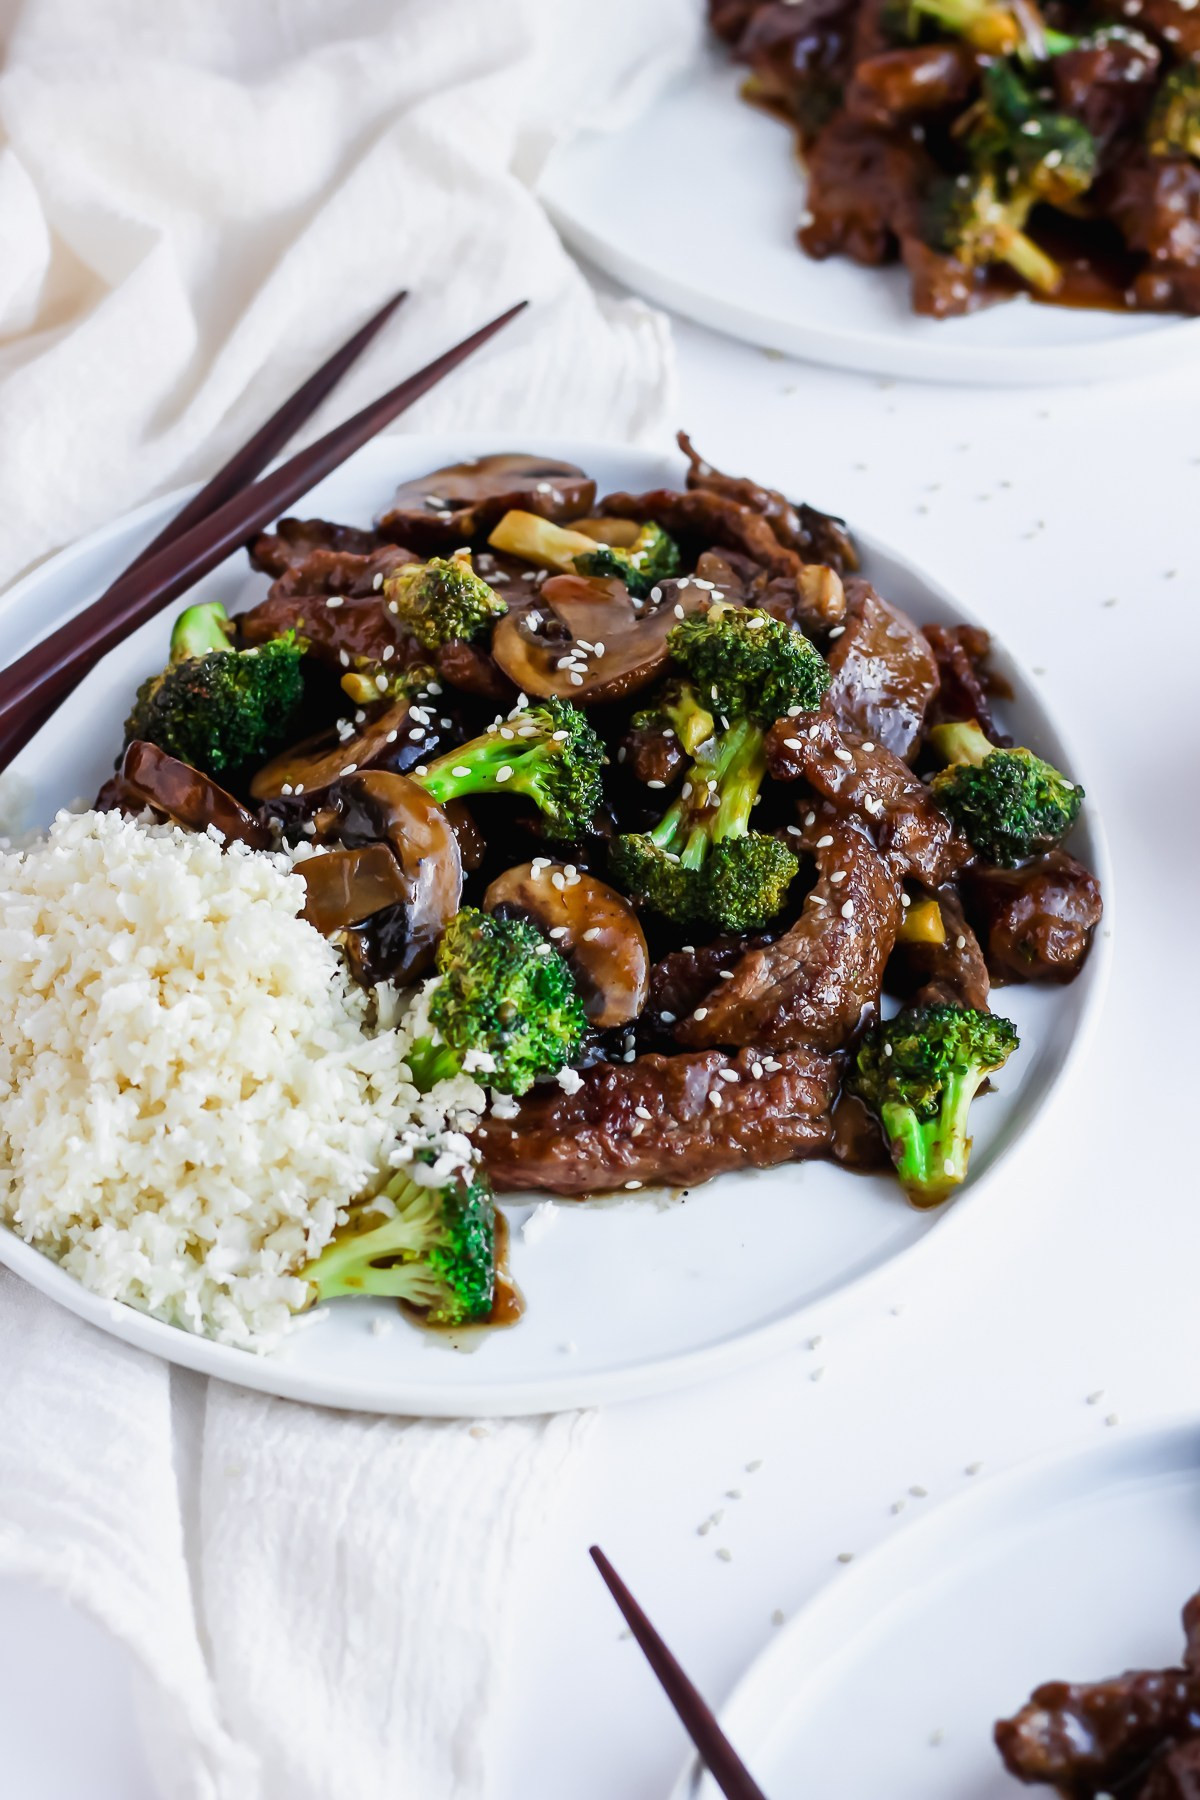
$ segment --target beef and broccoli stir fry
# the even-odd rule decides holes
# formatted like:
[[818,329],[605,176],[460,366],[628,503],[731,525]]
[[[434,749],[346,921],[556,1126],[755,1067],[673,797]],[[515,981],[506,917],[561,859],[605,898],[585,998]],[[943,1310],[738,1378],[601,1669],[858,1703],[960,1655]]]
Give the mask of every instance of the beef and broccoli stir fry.
[[871,267],[902,260],[911,276],[914,311],[939,318],[970,312],[987,299],[1023,291],[1039,300],[1122,309],[1200,312],[1200,18],[1189,0],[1124,0],[1120,6],[1061,0],[982,0],[708,0],[712,29],[751,70],[745,92],[786,116],[796,130],[808,175],[807,213],[798,237],[803,250],[819,260],[839,253]]
[[1057,1681],[1041,1685],[1017,1714],[995,1726],[995,1742],[1010,1773],[1023,1783],[1049,1787],[1076,1800],[1111,1795],[1118,1800],[1188,1800],[1200,1790],[1200,1595],[1193,1595],[1183,1609],[1185,1644],[1181,1665],[1159,1670],[1134,1670],[1104,1681],[1076,1684]]
[[987,635],[972,628],[919,627],[858,574],[855,546],[840,521],[704,463],[684,436],[686,487],[600,497],[582,469],[530,456],[491,456],[405,483],[374,529],[286,519],[251,547],[252,566],[272,578],[264,599],[233,620],[217,605],[192,606],[177,622],[167,666],[135,695],[121,765],[98,804],[153,812],[252,846],[301,845],[309,922],[340,944],[358,981],[418,990],[424,1029],[409,1061],[417,1090],[465,1073],[492,1089],[492,1106],[476,1132],[481,1185],[396,1189],[396,1218],[355,1220],[312,1269],[317,1292],[438,1292],[430,1316],[461,1320],[484,1311],[485,1186],[579,1196],[655,1183],[684,1188],[722,1172],[830,1154],[850,1166],[893,1168],[916,1205],[941,1203],[966,1176],[974,1096],[1019,1048],[1013,1025],[989,1007],[993,984],[1072,979],[1102,911],[1096,879],[1063,847],[1084,798],[1073,780],[1003,734],[992,708],[1005,689],[989,672]]

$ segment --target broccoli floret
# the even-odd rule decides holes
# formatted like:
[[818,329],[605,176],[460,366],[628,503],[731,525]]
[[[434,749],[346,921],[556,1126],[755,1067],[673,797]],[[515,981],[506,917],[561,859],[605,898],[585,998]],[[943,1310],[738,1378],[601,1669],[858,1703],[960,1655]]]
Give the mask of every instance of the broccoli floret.
[[478,636],[507,611],[506,602],[474,571],[468,554],[446,558],[432,558],[428,562],[405,564],[384,582],[384,599],[422,646],[431,650],[454,640],[470,640]]
[[545,832],[551,837],[571,841],[591,832],[594,814],[602,799],[601,768],[605,753],[602,741],[579,708],[553,696],[495,722],[486,732],[432,762],[424,774],[413,777],[440,803],[483,793],[518,793],[532,800],[543,815]]
[[460,1176],[444,1184],[428,1185],[407,1171],[397,1174],[383,1189],[383,1197],[395,1209],[384,1216],[378,1201],[358,1206],[324,1251],[300,1273],[321,1300],[360,1294],[397,1298],[422,1311],[431,1325],[454,1327],[486,1319],[492,1310],[495,1284],[495,1209],[490,1186],[481,1171],[470,1182]]
[[940,806],[947,812],[977,852],[991,862],[1010,867],[1057,844],[1074,825],[1084,798],[1084,790],[1028,749],[1000,749],[991,744],[975,721],[936,727],[930,734],[930,747],[949,764],[932,779],[931,788]]
[[1188,156],[1200,162],[1200,63],[1192,61],[1176,67],[1168,74],[1157,92],[1148,123],[1147,142],[1152,155],[1159,157]]
[[749,719],[766,729],[793,707],[811,711],[819,706],[832,678],[822,656],[801,631],[760,610],[715,603],[707,612],[697,613],[677,624],[668,635],[668,647],[673,658],[683,666],[701,704],[728,720]]
[[125,744],[142,739],[196,768],[213,775],[263,757],[282,743],[290,720],[303,694],[302,644],[293,631],[260,646],[240,651],[231,647],[232,628],[222,605],[215,603],[187,608],[173,627],[168,668],[141,685],[125,727]]
[[632,725],[635,730],[673,732],[682,750],[689,756],[695,757],[703,744],[713,737],[716,727],[711,713],[699,703],[694,691],[689,683],[671,682],[660,692],[654,705],[633,715]]
[[642,526],[633,545],[628,548],[598,544],[594,550],[574,557],[576,572],[589,576],[614,576],[624,581],[631,595],[644,599],[656,584],[677,574],[682,564],[678,544],[656,523],[650,522]]
[[1045,107],[1010,64],[995,62],[983,69],[982,98],[969,116],[971,127],[965,141],[970,164],[968,172],[932,184],[926,203],[925,232],[928,243],[972,269],[1004,262],[1039,292],[1054,294],[1062,285],[1062,269],[1024,231],[1030,214],[1039,202],[1062,207],[1088,190],[1098,168],[1095,139],[1079,121]]
[[706,614],[685,620],[668,635],[671,652],[687,671],[688,708],[705,713],[709,704],[720,719],[715,735],[701,743],[677,799],[651,832],[616,837],[610,850],[610,869],[618,885],[677,923],[707,922],[732,931],[759,929],[780,911],[799,866],[797,857],[774,837],[749,831],[749,822],[765,772],[764,730],[793,707],[808,710],[818,705],[831,677],[823,659],[802,633],[762,612],[716,605]]
[[970,1105],[987,1077],[1000,1068],[1020,1043],[1015,1028],[1009,1020],[978,1010],[941,1005],[907,1009],[869,1031],[859,1045],[849,1077],[848,1087],[877,1113],[888,1141],[896,1173],[913,1203],[924,1208],[940,1204],[966,1177],[971,1141],[967,1128]]
[[1045,202],[1059,207],[1079,197],[1091,186],[1097,171],[1097,147],[1091,132],[1077,119],[1043,104],[1019,73],[1007,63],[990,63],[982,73],[982,98],[967,141],[974,162],[998,178],[1005,176],[1008,201]]
[[1062,283],[1062,270],[1022,229],[1030,208],[1022,203],[1011,203],[1000,198],[994,178],[987,174],[940,179],[932,182],[924,205],[924,235],[930,246],[974,271],[995,263],[1006,263],[1032,287],[1046,293],[1055,293]]
[[439,945],[436,961],[437,977],[428,999],[429,1034],[417,1040],[406,1059],[416,1087],[425,1092],[437,1082],[464,1072],[507,1094],[521,1095],[542,1075],[555,1074],[577,1056],[587,1029],[586,1015],[574,979],[565,961],[533,925],[521,919],[505,919],[468,907],[453,917]]

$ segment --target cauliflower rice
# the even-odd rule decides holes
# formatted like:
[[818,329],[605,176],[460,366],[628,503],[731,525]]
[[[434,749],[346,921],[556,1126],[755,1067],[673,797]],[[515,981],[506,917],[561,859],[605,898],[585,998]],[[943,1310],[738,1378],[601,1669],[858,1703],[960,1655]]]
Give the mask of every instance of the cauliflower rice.
[[376,1189],[390,1167],[429,1142],[447,1167],[471,1157],[465,1136],[487,1103],[482,1089],[464,1077],[419,1097],[402,1062],[417,1020],[394,990],[373,1000],[351,982],[338,950],[298,915],[306,892],[288,854],[266,854],[112,813],[59,814],[48,836],[22,850],[0,849],[0,1218],[95,1292],[226,1343],[263,1349],[278,1339],[307,1294],[295,1271],[325,1246],[349,1202]]

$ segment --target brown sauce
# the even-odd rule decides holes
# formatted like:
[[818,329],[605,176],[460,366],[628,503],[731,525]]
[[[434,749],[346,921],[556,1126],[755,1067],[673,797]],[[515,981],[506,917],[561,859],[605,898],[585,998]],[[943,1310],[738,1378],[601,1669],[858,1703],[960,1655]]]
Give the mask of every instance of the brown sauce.
[[512,1276],[510,1268],[511,1229],[506,1215],[498,1207],[495,1222],[495,1284],[492,1308],[488,1317],[472,1325],[447,1327],[432,1325],[424,1313],[401,1300],[396,1303],[408,1320],[431,1337],[455,1351],[470,1352],[478,1349],[486,1337],[494,1330],[514,1326],[523,1315],[525,1308],[524,1296]]

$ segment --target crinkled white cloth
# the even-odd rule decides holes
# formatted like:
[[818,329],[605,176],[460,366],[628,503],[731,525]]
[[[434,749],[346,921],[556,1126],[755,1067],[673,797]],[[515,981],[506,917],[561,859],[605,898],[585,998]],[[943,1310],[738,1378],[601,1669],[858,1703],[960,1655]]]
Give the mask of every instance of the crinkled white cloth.
[[[527,316],[403,420],[404,430],[492,424],[507,442],[535,429],[629,439],[661,428],[671,401],[670,349],[665,323],[642,304],[598,299],[566,256],[523,181],[557,131],[644,104],[699,29],[692,0],[86,0],[13,0],[0,97],[0,581],[155,492],[211,471],[335,345],[401,285],[413,295],[309,429],[311,437],[518,297],[535,302]],[[188,1800],[477,1800],[486,1793],[487,1733],[520,1551],[556,1498],[585,1423],[575,1416],[487,1425],[381,1419],[309,1410],[175,1372],[68,1317],[5,1274],[0,1294],[0,1570],[35,1575],[88,1610],[131,1648],[143,1672],[149,1742],[164,1797]]]

